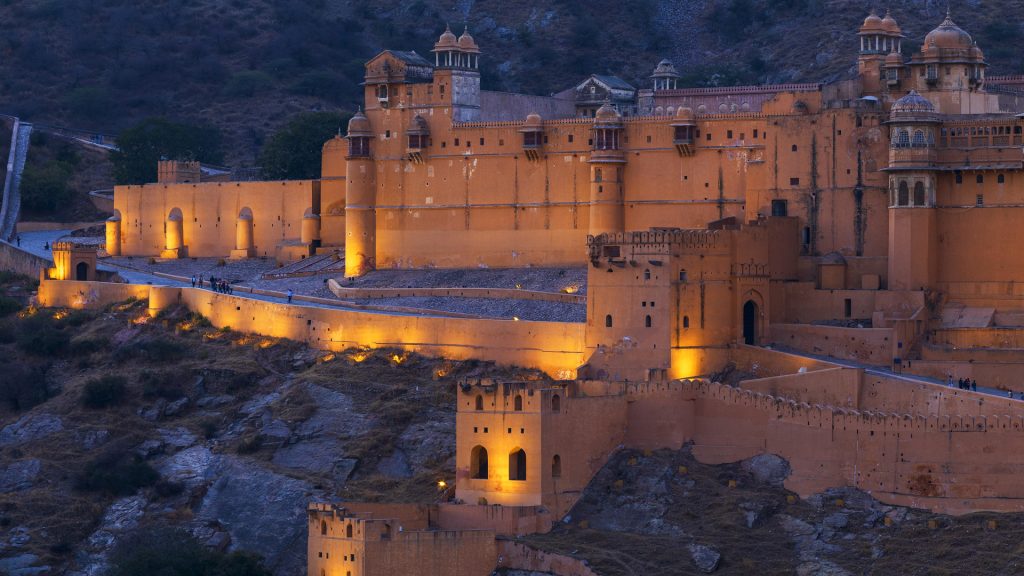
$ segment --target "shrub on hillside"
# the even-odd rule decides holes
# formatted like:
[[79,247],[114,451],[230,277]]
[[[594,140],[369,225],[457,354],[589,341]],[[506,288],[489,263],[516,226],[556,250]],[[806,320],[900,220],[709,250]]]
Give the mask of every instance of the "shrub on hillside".
[[248,553],[234,552],[228,554],[205,547],[185,532],[169,528],[161,527],[137,531],[127,538],[123,539],[111,555],[108,576],[134,576],[142,574],[158,574],[162,576],[271,576],[271,572],[262,566],[262,561],[257,557]]
[[91,380],[84,385],[82,396],[82,404],[89,408],[99,409],[117,405],[124,399],[127,389],[126,380],[120,376],[109,375]]
[[30,165],[26,166],[23,172],[20,188],[23,206],[26,210],[34,212],[51,212],[70,201],[73,193],[69,183],[74,168],[65,162],[55,161],[42,166]]
[[159,474],[147,463],[121,442],[112,446],[86,465],[77,483],[78,488],[89,491],[103,492],[115,496],[131,495],[141,488],[154,485],[159,479]]
[[51,318],[42,314],[37,314],[19,322],[17,326],[17,344],[20,349],[29,354],[44,357],[50,357],[60,355],[67,349],[70,339],[69,334],[59,329]]
[[143,396],[148,398],[159,397],[172,400],[180,398],[185,395],[185,385],[188,375],[186,372],[172,371],[147,371],[142,372],[139,377],[139,382],[141,386]]
[[134,358],[138,358],[155,362],[167,362],[176,361],[184,358],[189,351],[184,344],[168,338],[159,337],[126,344],[114,351],[113,358],[117,361],[122,361]]
[[227,96],[236,97],[252,97],[258,93],[268,90],[273,84],[273,80],[268,74],[258,71],[244,71],[235,74],[230,78],[225,86],[224,91]]
[[46,373],[49,366],[27,366],[21,363],[0,364],[0,400],[16,411],[26,410],[45,401],[49,395],[46,380]]
[[20,310],[22,307],[21,303],[16,299],[5,296],[0,296],[0,317],[8,316]]

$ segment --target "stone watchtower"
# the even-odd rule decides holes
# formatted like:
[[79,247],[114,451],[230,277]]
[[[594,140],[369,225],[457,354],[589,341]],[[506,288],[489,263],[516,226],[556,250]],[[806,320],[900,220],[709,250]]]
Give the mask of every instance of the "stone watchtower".
[[595,115],[590,161],[591,171],[591,181],[589,235],[620,232],[624,230],[623,184],[626,159],[621,144],[623,125],[621,116],[609,103],[605,103],[597,111]]
[[890,290],[924,290],[934,283],[937,269],[935,197],[936,185],[936,133],[939,128],[939,120],[933,104],[914,90],[892,105],[888,123],[890,127],[889,178],[890,203],[889,214],[889,245],[888,274]]
[[447,26],[434,47],[435,61],[434,82],[437,86],[438,96],[442,102],[450,103],[452,121],[457,122],[471,122],[480,120],[480,81],[479,64],[480,50],[472,36],[465,30],[458,40]]
[[882,90],[882,83],[886,65],[886,56],[891,53],[901,54],[902,50],[902,33],[894,18],[887,12],[884,18],[879,18],[873,11],[865,20],[858,33],[860,40],[860,48],[858,58],[858,73],[862,81],[864,94],[879,94]]

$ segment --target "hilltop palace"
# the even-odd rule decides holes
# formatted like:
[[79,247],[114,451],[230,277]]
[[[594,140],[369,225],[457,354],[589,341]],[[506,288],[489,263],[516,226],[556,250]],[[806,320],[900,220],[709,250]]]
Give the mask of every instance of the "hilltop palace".
[[[40,302],[52,305],[100,305],[135,295],[148,299],[151,313],[180,302],[221,326],[295,339],[329,350],[388,346],[454,359],[475,358],[542,369],[554,378],[546,382],[469,381],[458,388],[455,501],[427,506],[317,502],[308,508],[310,576],[421,575],[486,575],[499,566],[586,575],[573,558],[544,555],[501,537],[548,530],[565,515],[609,455],[620,446],[644,449],[691,447],[701,462],[733,462],[768,452],[785,457],[793,468],[785,486],[802,497],[835,486],[855,486],[886,502],[949,512],[1024,510],[1024,402],[945,385],[964,376],[1005,391],[1024,389],[1024,251],[1012,248],[1024,221],[1024,86],[1024,77],[988,77],[982,49],[947,16],[908,57],[896,20],[871,14],[849,44],[859,47],[855,78],[834,83],[681,89],[672,63],[658,63],[648,88],[638,90],[618,78],[594,75],[565,94],[543,97],[480,90],[481,51],[469,34],[442,33],[430,57],[387,49],[366,63],[365,107],[350,120],[347,135],[326,142],[319,181],[235,182],[207,180],[194,163],[161,162],[159,183],[117,187],[104,251],[112,256],[274,258],[284,264],[338,251],[349,279],[386,269],[587,267],[586,295],[549,293],[530,297],[586,303],[586,322],[535,321],[289,304],[189,288],[95,282],[96,251],[61,242],[39,290]],[[735,386],[710,377],[728,366],[753,375]]]

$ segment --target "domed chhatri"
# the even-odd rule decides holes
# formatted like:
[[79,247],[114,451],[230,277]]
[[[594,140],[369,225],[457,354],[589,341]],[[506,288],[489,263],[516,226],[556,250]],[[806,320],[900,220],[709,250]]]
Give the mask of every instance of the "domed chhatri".
[[369,120],[360,107],[350,120],[348,124],[347,133],[349,137],[367,135],[372,136],[373,134]]
[[445,29],[434,46],[434,50],[443,50],[458,49],[459,47],[458,40],[447,24]]
[[900,35],[901,31],[895,19],[891,15],[887,9],[885,16],[881,21],[882,29],[891,34]]
[[864,21],[860,29],[860,33],[872,33],[885,31],[885,28],[883,24],[883,19],[881,18],[872,10],[868,17]]
[[937,27],[926,35],[924,43],[925,48],[934,47],[942,49],[969,49],[974,46],[973,38],[968,33],[954,23],[948,10],[946,16],[942,23]]
[[542,117],[535,112],[533,112],[527,115],[524,125],[525,128],[541,128],[543,123]]
[[472,53],[478,53],[480,52],[479,48],[474,39],[469,33],[467,27],[458,39],[458,46],[462,51]]
[[935,113],[935,106],[927,99],[914,90],[911,90],[908,94],[899,99],[892,105],[891,114],[908,113]]
[[621,117],[617,110],[606,101],[595,113],[595,119],[602,121],[619,121]]

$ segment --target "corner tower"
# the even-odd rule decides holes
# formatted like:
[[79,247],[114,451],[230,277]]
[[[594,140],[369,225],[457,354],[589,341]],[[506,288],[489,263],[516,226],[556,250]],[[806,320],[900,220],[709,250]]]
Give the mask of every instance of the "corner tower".
[[890,290],[924,290],[935,284],[937,270],[935,197],[936,185],[936,157],[935,144],[939,121],[933,104],[914,90],[892,105],[890,113],[890,144],[888,173],[890,194],[888,279]]
[[345,273],[346,277],[359,276],[375,268],[376,202],[375,169],[370,146],[373,134],[369,120],[360,109],[350,120],[347,133],[348,151],[346,156],[345,221]]

